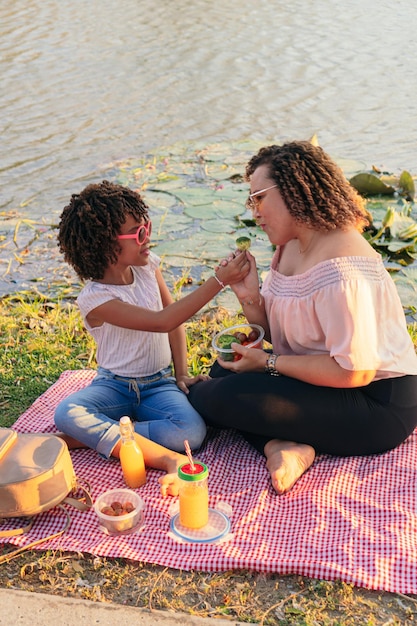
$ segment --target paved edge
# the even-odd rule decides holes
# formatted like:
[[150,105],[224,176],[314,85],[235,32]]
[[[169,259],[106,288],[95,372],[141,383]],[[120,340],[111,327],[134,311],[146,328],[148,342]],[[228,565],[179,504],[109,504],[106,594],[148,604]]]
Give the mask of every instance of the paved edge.
[[138,608],[111,603],[102,603],[82,599],[0,588],[0,624],[4,626],[46,626],[80,626],[87,625],[112,626],[116,623],[133,623],[142,626],[153,626],[157,624],[163,626],[221,626],[249,626],[238,621],[219,618],[204,618],[182,613]]

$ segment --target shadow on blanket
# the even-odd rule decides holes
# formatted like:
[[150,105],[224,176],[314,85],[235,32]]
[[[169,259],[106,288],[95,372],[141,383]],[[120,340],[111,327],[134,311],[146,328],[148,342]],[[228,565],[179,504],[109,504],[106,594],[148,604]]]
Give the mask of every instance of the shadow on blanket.
[[[145,526],[138,534],[120,537],[107,537],[99,529],[94,511],[71,513],[72,523],[66,534],[39,547],[83,552],[106,557],[120,557],[185,570],[220,571],[242,569],[281,574],[296,574],[319,579],[340,580],[371,589],[417,594],[417,430],[401,447],[382,455],[346,458],[319,456],[310,469],[287,495],[277,496],[271,487],[264,459],[246,443],[237,432],[212,430],[198,456],[209,466],[210,507],[215,507],[218,500],[226,501],[232,508],[230,533],[220,543],[183,543],[172,535],[169,528],[173,498],[160,498],[158,480],[160,472],[149,469],[147,484],[138,491],[145,501]],[[53,415],[57,403],[65,396],[89,383],[95,373],[90,370],[65,372],[17,421],[14,427],[21,432],[47,431],[54,432]],[[71,452],[76,475],[90,481],[93,498],[107,489],[124,486],[120,466],[116,460],[106,461],[90,450],[76,450]],[[39,516],[30,534],[30,540],[50,534],[59,528],[62,521],[54,510]],[[12,542],[22,546],[28,539],[15,537]]]

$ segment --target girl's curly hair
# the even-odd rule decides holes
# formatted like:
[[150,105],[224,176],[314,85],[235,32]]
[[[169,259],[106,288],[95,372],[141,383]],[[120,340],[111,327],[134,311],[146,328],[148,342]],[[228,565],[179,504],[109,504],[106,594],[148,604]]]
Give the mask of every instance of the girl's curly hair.
[[103,278],[106,268],[111,264],[116,262],[121,248],[117,238],[124,223],[129,215],[133,217],[139,222],[143,219],[148,220],[148,207],[138,193],[128,188],[105,180],[100,183],[88,185],[81,193],[72,195],[70,202],[63,210],[60,218],[58,240],[59,249],[64,255],[64,260],[72,266],[80,279],[85,280],[91,279],[98,280]]
[[310,226],[313,230],[329,231],[338,228],[342,229],[353,225],[361,231],[369,224],[369,218],[363,200],[350,184],[341,169],[324,151],[321,147],[315,146],[307,141],[295,141],[277,145],[271,145],[260,149],[258,153],[251,158],[246,167],[245,178],[249,182],[250,177],[259,166],[266,165],[269,171],[269,178],[275,182],[290,214],[298,221]]

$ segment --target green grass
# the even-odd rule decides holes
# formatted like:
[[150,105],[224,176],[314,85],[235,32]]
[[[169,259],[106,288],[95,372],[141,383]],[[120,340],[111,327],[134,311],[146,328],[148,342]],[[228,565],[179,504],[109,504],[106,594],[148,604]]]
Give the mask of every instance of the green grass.
[[[28,551],[0,567],[0,587],[83,598],[89,600],[188,613],[203,617],[218,617],[265,625],[382,626],[388,624],[395,626],[414,622],[417,614],[417,599],[409,596],[359,589],[339,581],[331,582],[309,579],[298,576],[266,575],[248,572],[207,573],[178,571],[150,564],[94,557],[87,554],[69,554],[58,551]],[[34,296],[27,293],[0,299],[0,339],[2,346],[0,353],[0,426],[10,426],[65,370],[96,367],[94,342],[85,330],[78,310],[74,304],[63,301],[52,302],[40,296]],[[186,323],[190,373],[207,372],[215,357],[211,350],[211,337],[225,322],[236,323],[238,319],[215,307]],[[415,345],[417,340],[417,323],[408,328]],[[80,579],[87,584],[79,586]]]
[[[59,300],[52,302],[38,295],[22,294],[0,299],[0,340],[2,348],[0,352],[0,382],[1,386],[0,409],[0,426],[9,426],[66,370],[92,368],[96,366],[94,341],[84,328],[80,314],[75,304]],[[209,310],[186,324],[187,335],[189,371],[193,375],[208,371],[214,359],[211,349],[211,340],[214,333],[219,329],[227,313]]]
[[[67,301],[50,301],[38,295],[23,293],[0,299],[0,340],[2,348],[0,352],[0,382],[1,386],[0,407],[0,426],[10,426],[60,375],[63,371],[96,367],[95,345],[93,340],[84,328],[80,314],[75,304]],[[207,373],[215,357],[211,348],[212,337],[222,326],[238,322],[238,316],[231,316],[224,310],[217,308],[207,310],[186,323],[186,329],[188,352],[188,362],[190,374]],[[417,345],[417,324],[413,323],[408,328],[415,346]]]
[[61,302],[50,302],[36,296],[32,298],[27,295],[17,295],[0,300],[0,339],[2,347],[0,354],[0,371],[2,395],[0,402],[0,426],[10,426],[25,409],[56,380],[64,370],[94,367],[95,362],[93,341],[84,329],[78,309],[72,304]]

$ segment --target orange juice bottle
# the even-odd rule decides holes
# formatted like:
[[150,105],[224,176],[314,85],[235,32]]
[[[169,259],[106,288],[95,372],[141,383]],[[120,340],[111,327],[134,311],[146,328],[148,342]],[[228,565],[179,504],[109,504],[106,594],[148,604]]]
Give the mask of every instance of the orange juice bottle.
[[198,462],[194,462],[193,467],[190,463],[182,464],[178,470],[178,475],[180,479],[179,494],[179,520],[181,525],[187,528],[194,529],[201,528],[208,524],[209,510],[208,477],[208,468],[204,463]]
[[134,434],[133,426],[128,416],[122,416],[119,422],[121,439],[120,456],[120,460],[124,478],[126,485],[131,488],[137,488],[146,483],[146,472],[143,454],[135,439]]

